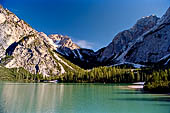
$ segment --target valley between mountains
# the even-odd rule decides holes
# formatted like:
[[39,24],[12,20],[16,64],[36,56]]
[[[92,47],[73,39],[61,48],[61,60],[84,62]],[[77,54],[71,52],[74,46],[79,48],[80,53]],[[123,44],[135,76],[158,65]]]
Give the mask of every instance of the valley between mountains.
[[118,83],[124,83],[144,81],[146,82],[145,89],[155,91],[168,92],[170,88],[170,68],[169,70],[170,62],[170,8],[166,11],[164,15],[160,18],[155,15],[152,15],[139,19],[134,26],[127,30],[122,31],[115,36],[109,45],[105,47],[101,47],[98,51],[94,51],[90,49],[82,48],[78,45],[73,42],[68,36],[64,36],[59,34],[55,34],[47,35],[42,32],[38,32],[23,20],[19,18],[13,13],[7,9],[6,9],[1,6],[0,9],[0,71],[0,80],[10,80],[34,82],[38,82],[46,80],[57,80],[61,82],[95,82]]

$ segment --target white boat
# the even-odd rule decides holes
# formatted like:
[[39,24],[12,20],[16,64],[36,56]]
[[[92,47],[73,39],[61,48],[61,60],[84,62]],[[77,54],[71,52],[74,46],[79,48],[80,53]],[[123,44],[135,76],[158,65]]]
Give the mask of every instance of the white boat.
[[134,82],[136,83],[131,83],[134,85],[129,85],[128,88],[137,89],[143,89],[145,82]]
[[58,83],[58,80],[51,80],[53,81],[49,81],[49,83]]
[[136,85],[144,85],[146,83],[144,82],[137,82],[132,84]]

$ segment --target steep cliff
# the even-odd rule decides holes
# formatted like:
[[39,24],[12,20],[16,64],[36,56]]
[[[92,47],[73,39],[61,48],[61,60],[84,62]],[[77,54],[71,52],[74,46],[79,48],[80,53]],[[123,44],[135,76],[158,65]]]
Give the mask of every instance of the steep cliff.
[[[38,74],[36,73],[42,74],[45,76],[58,75],[62,74],[69,70],[74,70],[73,64],[71,64],[68,60],[68,62],[62,57],[54,51],[56,48],[56,46],[52,39],[51,39],[45,34],[41,32],[38,32],[25,22],[17,17],[17,16],[8,10],[1,7],[0,10],[0,54],[1,64],[6,67],[9,68],[18,68],[22,67],[26,70],[33,74]],[[65,44],[64,46],[68,45],[64,43]]]
[[100,55],[100,57],[98,57],[98,61],[102,62],[106,62],[112,60],[112,61],[119,57],[136,39],[144,33],[146,32],[154,26],[155,26],[157,22],[160,19],[154,15],[150,15],[152,16],[144,17],[142,19],[138,20],[136,24],[131,28],[128,30],[123,31],[117,34],[112,41],[104,50]]
[[168,55],[170,54],[170,7],[165,14],[157,23],[153,28],[149,30],[145,33],[139,37],[138,38],[123,54],[122,52],[122,56],[117,60],[121,61],[125,61],[137,63],[153,63],[158,62],[164,58]]

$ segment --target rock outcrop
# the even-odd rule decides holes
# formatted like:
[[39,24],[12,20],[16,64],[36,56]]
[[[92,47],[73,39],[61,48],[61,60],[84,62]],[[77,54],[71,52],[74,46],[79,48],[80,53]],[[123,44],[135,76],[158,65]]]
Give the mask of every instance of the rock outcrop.
[[154,27],[159,19],[159,18],[154,15],[150,15],[152,16],[144,17],[141,19],[137,21],[137,22],[131,29],[127,30],[124,31],[117,34],[112,41],[104,50],[100,55],[100,57],[98,57],[98,61],[102,62],[106,62],[110,60],[114,60],[120,56],[136,39],[144,33],[146,32],[153,27]]
[[53,46],[58,54],[62,55],[63,56],[70,61],[75,64],[85,69],[88,69],[98,66],[96,59],[97,59],[97,53],[90,49],[81,48],[76,44],[67,36],[66,36],[55,34],[47,36],[49,37],[51,41],[52,40],[55,45],[53,45]]
[[170,54],[170,8],[169,8],[166,13],[157,23],[153,28],[149,30],[145,33],[139,37],[138,38],[136,42],[128,49],[127,53],[120,58],[120,60],[124,59],[125,61],[139,63],[152,63],[159,62],[161,58],[162,58]]
[[0,50],[0,58],[4,56],[7,48],[12,44],[19,41],[20,40],[25,36],[29,36],[28,35],[36,33],[37,32],[33,29],[25,22],[17,17],[17,16],[8,10],[1,7],[0,10],[0,47],[1,45]]
[[66,47],[72,50],[76,49],[80,49],[80,47],[76,44],[72,42],[71,38],[70,38],[67,36],[65,36],[57,34],[54,34],[47,36],[54,41],[53,42],[59,47],[57,48],[62,47],[60,48],[65,47]]
[[[110,44],[102,51],[99,58],[98,56],[98,61],[102,62],[106,62],[109,65],[113,65],[116,63],[121,64],[129,62],[131,63],[144,64],[148,64],[157,63],[163,60],[161,60],[161,59],[170,54],[170,7],[160,20],[159,18],[154,15],[148,16],[141,19],[137,21],[137,22],[131,29],[118,33]],[[168,60],[164,63],[168,65],[169,60],[167,59]]]
[[[27,70],[33,74],[43,74],[44,76],[57,75],[65,73],[66,69],[63,67],[66,67],[71,70],[73,70],[73,68],[68,64],[62,60],[57,53],[53,52],[53,50],[55,50],[57,46],[55,44],[52,39],[51,39],[45,34],[41,32],[38,32],[35,30],[29,25],[24,21],[20,19],[14,14],[8,10],[1,7],[0,10],[0,56],[1,62],[5,67],[10,68],[17,68],[22,67]],[[69,43],[69,44],[65,43],[62,45],[67,46],[71,46],[69,42],[70,41],[65,41]],[[71,47],[74,48],[74,46]]]

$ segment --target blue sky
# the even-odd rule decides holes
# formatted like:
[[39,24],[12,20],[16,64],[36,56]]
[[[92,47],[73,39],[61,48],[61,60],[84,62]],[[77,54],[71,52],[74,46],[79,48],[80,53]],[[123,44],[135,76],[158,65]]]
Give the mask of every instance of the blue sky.
[[155,13],[159,17],[163,15],[170,5],[170,0],[0,0],[0,3],[6,8],[7,8],[13,12],[18,16],[23,19],[28,23],[34,28],[39,31],[41,31],[47,34],[61,34],[70,36],[72,39],[83,47],[91,48],[95,50],[105,46],[111,42],[115,35],[119,32],[127,29],[131,27],[135,24],[137,20],[144,16],[148,16]]

